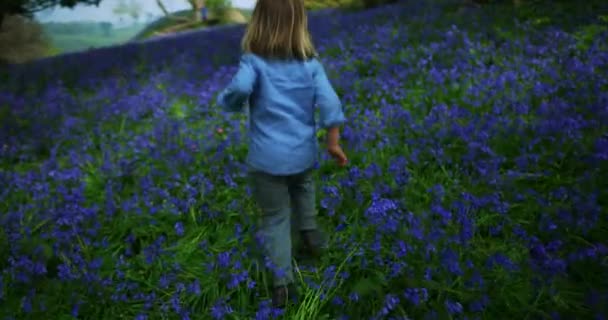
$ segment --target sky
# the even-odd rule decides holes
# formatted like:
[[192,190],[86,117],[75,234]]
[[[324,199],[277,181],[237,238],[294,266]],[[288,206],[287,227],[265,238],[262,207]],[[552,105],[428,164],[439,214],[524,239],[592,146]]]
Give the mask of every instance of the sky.
[[[66,22],[87,20],[90,21],[106,21],[114,23],[120,22],[120,18],[113,13],[113,9],[117,6],[120,0],[102,0],[99,6],[86,6],[78,5],[72,9],[64,8],[56,8],[37,13],[36,17],[39,22]],[[145,18],[146,14],[148,13],[156,17],[163,15],[155,0],[132,0],[138,3],[143,7],[142,17]],[[162,0],[168,11],[176,11],[190,8],[187,0]],[[234,7],[243,8],[253,8],[256,0],[231,0]],[[130,20],[130,17],[124,17],[125,20]]]

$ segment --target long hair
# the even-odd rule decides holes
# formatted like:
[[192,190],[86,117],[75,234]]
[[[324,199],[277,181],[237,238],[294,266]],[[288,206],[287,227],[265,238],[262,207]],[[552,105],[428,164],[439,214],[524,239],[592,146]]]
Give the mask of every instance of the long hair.
[[302,0],[258,0],[255,7],[241,44],[243,51],[251,53],[267,58],[290,59],[290,58],[302,60],[310,59],[316,55],[316,51],[312,42],[308,29],[306,9]]

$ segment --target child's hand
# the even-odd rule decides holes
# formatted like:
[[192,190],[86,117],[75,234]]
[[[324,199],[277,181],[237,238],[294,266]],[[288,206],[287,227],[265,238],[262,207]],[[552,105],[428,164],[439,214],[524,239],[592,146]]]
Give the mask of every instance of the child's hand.
[[345,166],[348,161],[348,160],[344,152],[340,146],[336,144],[337,145],[332,145],[328,146],[328,151],[331,156],[335,159],[339,166]]

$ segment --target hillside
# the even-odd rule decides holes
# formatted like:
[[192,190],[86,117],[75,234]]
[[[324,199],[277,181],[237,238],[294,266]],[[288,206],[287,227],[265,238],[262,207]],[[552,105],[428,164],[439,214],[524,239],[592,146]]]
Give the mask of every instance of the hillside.
[[187,10],[179,11],[174,13],[169,17],[163,17],[155,21],[145,23],[135,23],[130,26],[124,27],[119,27],[111,26],[106,30],[103,23],[86,21],[70,23],[45,23],[41,25],[48,36],[54,48],[54,54],[75,52],[123,44],[135,40],[140,40],[159,35],[165,35],[181,31],[233,23],[245,23],[251,14],[251,10],[237,9],[230,9],[221,17],[217,17],[211,12],[209,21],[196,24],[188,24],[181,20],[175,20],[182,18],[189,18],[191,11]]
[[186,30],[190,30],[225,24],[233,24],[246,23],[251,14],[250,10],[230,8],[223,15],[219,17],[213,12],[209,11],[208,21],[203,21],[199,23],[185,23],[182,18],[189,18],[193,13],[189,10],[184,10],[173,13],[168,17],[163,17],[150,24],[135,36],[133,40],[140,40],[155,36],[156,35],[163,35]]
[[116,27],[109,24],[106,30],[103,23],[82,21],[77,23],[46,23],[42,25],[52,44],[56,49],[58,53],[63,53],[76,52],[86,50],[93,48],[98,48],[122,44],[129,41],[146,27],[146,24],[138,23],[125,27]]

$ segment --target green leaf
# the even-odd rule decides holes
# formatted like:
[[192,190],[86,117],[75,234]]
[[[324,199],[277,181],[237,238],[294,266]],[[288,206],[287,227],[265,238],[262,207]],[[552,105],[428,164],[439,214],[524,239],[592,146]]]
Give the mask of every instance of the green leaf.
[[362,278],[354,285],[353,290],[362,297],[367,296],[378,293],[382,291],[382,283],[384,283],[381,278],[377,276],[370,278]]

